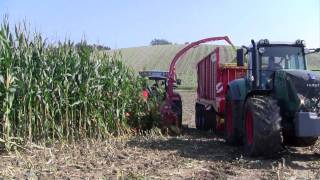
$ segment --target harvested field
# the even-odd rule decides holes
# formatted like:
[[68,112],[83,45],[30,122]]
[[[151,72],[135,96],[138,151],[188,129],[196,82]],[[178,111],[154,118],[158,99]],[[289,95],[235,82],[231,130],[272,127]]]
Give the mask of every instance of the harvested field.
[[319,142],[316,146],[307,148],[291,148],[287,149],[279,156],[267,159],[261,158],[251,158],[243,157],[241,147],[236,147],[227,145],[222,138],[210,132],[200,132],[194,129],[194,103],[195,93],[190,91],[181,91],[184,107],[184,121],[190,128],[185,129],[183,135],[175,137],[162,136],[152,132],[148,137],[141,136],[137,137],[122,137],[102,142],[100,141],[75,143],[67,145],[61,143],[49,148],[33,145],[27,146],[28,149],[20,152],[2,153],[0,156],[1,160],[0,167],[0,176],[5,178],[38,179],[81,179],[85,178],[94,179],[102,178],[111,179],[123,178],[134,179],[141,179],[145,178],[156,179],[290,179],[320,179],[320,147]]

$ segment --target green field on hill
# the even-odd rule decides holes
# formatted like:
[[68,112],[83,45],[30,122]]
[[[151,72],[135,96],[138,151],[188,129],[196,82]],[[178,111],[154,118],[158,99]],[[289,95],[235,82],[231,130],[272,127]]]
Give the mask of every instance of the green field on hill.
[[[125,63],[130,66],[136,71],[149,70],[168,70],[171,61],[177,52],[181,49],[187,45],[178,45],[166,45],[150,46],[127,48],[108,51],[111,53],[117,52],[122,54],[122,58]],[[194,88],[196,85],[196,64],[203,58],[216,48],[218,46],[204,44],[197,47],[187,52],[177,64],[176,69],[178,78],[182,79],[182,87],[187,88]],[[235,60],[235,53],[230,46],[219,46],[222,48],[221,53],[221,61],[227,63]],[[318,54],[307,55],[308,61],[308,65],[310,69],[320,69],[320,55]]]

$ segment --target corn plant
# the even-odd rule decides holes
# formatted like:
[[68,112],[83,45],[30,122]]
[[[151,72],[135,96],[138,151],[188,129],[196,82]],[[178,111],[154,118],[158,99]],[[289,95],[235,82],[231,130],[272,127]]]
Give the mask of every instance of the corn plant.
[[136,77],[134,72],[120,61],[121,54],[108,55],[102,52],[88,48],[84,40],[79,47],[70,41],[61,42],[57,44],[47,43],[39,33],[30,33],[24,25],[17,25],[13,32],[5,18],[0,28],[0,134],[0,140],[6,143],[8,149],[12,143],[22,142],[45,141],[54,142],[58,140],[74,141],[83,138],[105,138],[112,134],[121,134],[142,126],[143,121],[149,121],[150,113],[148,106],[140,96],[143,80]]

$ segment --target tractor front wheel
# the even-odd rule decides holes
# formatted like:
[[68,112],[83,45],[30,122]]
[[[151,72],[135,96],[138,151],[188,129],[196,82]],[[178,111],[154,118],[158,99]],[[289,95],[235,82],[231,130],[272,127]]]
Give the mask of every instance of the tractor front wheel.
[[267,156],[277,154],[282,148],[282,142],[280,128],[281,118],[280,113],[280,109],[275,100],[268,96],[253,96],[248,98],[245,104],[244,119],[245,134],[244,137],[244,151],[246,155],[251,156],[258,156],[263,155]]

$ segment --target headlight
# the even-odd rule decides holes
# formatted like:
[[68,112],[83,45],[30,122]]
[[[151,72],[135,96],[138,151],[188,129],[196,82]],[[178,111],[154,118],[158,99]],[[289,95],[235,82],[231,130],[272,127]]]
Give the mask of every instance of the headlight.
[[305,105],[305,99],[306,99],[303,95],[299,94],[298,95],[298,96],[300,100],[300,105]]

